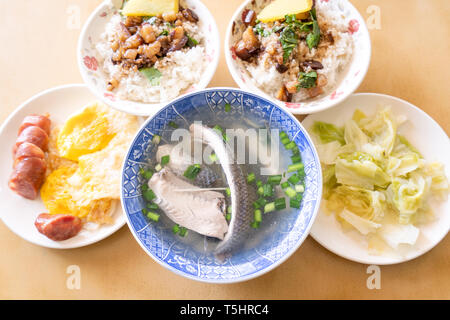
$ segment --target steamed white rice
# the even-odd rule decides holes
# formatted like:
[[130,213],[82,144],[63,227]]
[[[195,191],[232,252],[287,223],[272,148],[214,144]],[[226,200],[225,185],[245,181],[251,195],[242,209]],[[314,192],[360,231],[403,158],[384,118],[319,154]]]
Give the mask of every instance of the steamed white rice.
[[197,40],[199,44],[192,48],[187,48],[169,53],[166,57],[158,60],[153,67],[157,68],[162,74],[160,81],[160,85],[152,86],[148,79],[138,71],[130,70],[127,76],[120,76],[122,73],[122,68],[118,65],[113,64],[111,60],[113,53],[111,46],[111,42],[119,29],[121,18],[120,14],[115,14],[107,24],[105,32],[101,36],[100,40],[95,46],[100,67],[105,75],[105,84],[110,78],[115,78],[120,80],[118,87],[114,90],[114,94],[120,99],[148,103],[158,103],[172,100],[181,94],[199,81],[206,67],[207,62],[205,57],[204,36],[199,25],[201,20],[197,24],[186,22],[183,26],[190,36]]
[[[325,29],[332,32],[334,43],[333,45],[327,45],[327,48],[321,48],[319,43],[319,48],[313,48],[311,52],[304,41],[299,41],[298,51],[302,53],[307,59],[314,60],[318,55],[324,68],[316,72],[322,74],[326,76],[328,81],[327,85],[323,88],[324,92],[322,95],[326,95],[336,87],[341,75],[348,65],[353,53],[353,42],[352,37],[348,32],[348,21],[339,8],[339,1],[316,1],[317,20],[321,29]],[[288,72],[279,74],[273,62],[269,62],[268,54],[264,54],[258,58],[258,63],[242,62],[250,75],[252,80],[257,87],[271,96],[276,97],[278,91],[281,83],[296,80],[294,76]],[[301,88],[300,91],[292,95],[292,102],[300,102],[309,98],[307,91]],[[271,37],[277,37],[273,34],[268,37],[260,37],[263,46],[270,41],[277,41]],[[254,8],[259,11],[263,8]]]

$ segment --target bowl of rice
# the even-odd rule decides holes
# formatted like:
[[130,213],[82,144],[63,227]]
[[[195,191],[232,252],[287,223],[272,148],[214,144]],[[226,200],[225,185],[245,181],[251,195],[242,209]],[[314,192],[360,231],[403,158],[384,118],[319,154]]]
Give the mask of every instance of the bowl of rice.
[[106,0],[91,14],[83,28],[78,45],[78,63],[82,78],[92,92],[105,103],[118,110],[135,115],[150,116],[156,113],[170,100],[187,93],[206,88],[216,71],[220,53],[219,33],[215,20],[204,4],[198,0],[180,0],[177,14],[166,14],[151,16],[132,16],[123,14],[126,3],[121,0]]
[[[248,0],[236,11],[228,27],[225,42],[225,56],[228,67],[233,78],[240,88],[259,94],[274,101],[294,114],[308,114],[318,112],[339,104],[357,89],[367,73],[371,56],[371,44],[369,32],[362,17],[348,0],[303,0],[313,6],[303,13],[280,16],[276,19],[259,19],[265,14],[264,9],[269,6],[273,8],[275,0]],[[292,6],[293,2],[283,1]]]

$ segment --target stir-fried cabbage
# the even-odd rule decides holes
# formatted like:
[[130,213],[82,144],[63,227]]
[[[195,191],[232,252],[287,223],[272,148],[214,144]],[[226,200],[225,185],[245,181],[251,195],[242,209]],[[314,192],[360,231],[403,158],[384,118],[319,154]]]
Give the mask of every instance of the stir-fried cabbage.
[[318,139],[317,150],[322,163],[324,187],[324,195],[327,210],[336,214],[338,220],[351,226],[364,235],[378,237],[395,250],[399,244],[414,245],[420,230],[414,225],[429,220],[432,213],[428,204],[431,196],[441,199],[447,199],[449,187],[443,164],[436,162],[427,163],[418,150],[403,136],[397,134],[398,127],[405,121],[405,117],[394,117],[390,108],[384,108],[371,117],[359,110],[355,111],[352,118],[348,120],[342,128],[323,122],[314,123],[312,130]]

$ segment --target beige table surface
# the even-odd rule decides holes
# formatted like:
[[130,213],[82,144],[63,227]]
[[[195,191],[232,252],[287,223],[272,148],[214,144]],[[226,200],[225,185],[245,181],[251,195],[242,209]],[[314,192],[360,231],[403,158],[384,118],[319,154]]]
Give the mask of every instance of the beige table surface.
[[[195,282],[176,275],[157,264],[141,249],[126,226],[107,239],[88,247],[62,251],[38,247],[19,238],[0,221],[0,298],[7,299],[316,299],[375,299],[450,298],[450,237],[446,237],[441,243],[424,256],[400,265],[381,267],[381,290],[369,290],[366,285],[368,266],[348,261],[329,252],[309,237],[287,261],[274,270],[256,279],[241,283],[226,285],[217,285]],[[365,19],[370,18],[372,10],[379,8],[381,15],[381,29],[370,29],[373,47],[371,66],[358,92],[379,92],[403,98],[420,107],[436,120],[449,135],[450,131],[449,89],[450,15],[450,0],[352,0]],[[18,105],[31,96],[43,90],[57,85],[82,82],[76,63],[76,44],[83,23],[101,0],[0,0],[0,111],[0,121],[4,120]],[[242,0],[203,0],[216,18],[223,39],[228,21]],[[236,86],[228,71],[222,54],[217,72],[210,86]],[[81,289],[71,290],[66,286],[67,268],[72,265],[80,266],[81,273]],[[3,146],[5,152],[9,152],[9,146]],[[80,25],[76,26],[78,12]],[[3,184],[8,177],[1,177]]]

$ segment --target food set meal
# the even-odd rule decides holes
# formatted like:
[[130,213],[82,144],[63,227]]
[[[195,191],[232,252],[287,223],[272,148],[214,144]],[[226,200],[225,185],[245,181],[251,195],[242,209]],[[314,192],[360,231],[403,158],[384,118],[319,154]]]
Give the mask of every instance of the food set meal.
[[[143,208],[138,213],[146,225],[161,224],[179,239],[192,237],[191,245],[224,259],[245,247],[245,242],[263,228],[267,219],[267,233],[281,215],[299,215],[307,204],[306,180],[313,179],[321,184],[320,177],[310,177],[303,158],[304,146],[295,139],[300,131],[281,130],[277,139],[272,138],[266,146],[278,146],[280,166],[270,174],[261,174],[262,162],[237,164],[238,154],[230,144],[229,130],[273,130],[272,113],[265,119],[263,110],[257,116],[231,120],[236,106],[249,109],[253,99],[235,99],[225,104],[226,95],[217,92],[194,108],[198,113],[188,114],[169,106],[156,116],[164,127],[164,136],[144,128],[145,141],[153,151],[146,160],[133,160],[139,173],[132,187]],[[433,219],[429,204],[432,198],[446,202],[449,188],[444,165],[436,161],[427,161],[411,142],[397,132],[407,118],[394,114],[387,105],[374,114],[366,114],[363,105],[342,126],[318,121],[310,128],[322,168],[323,184],[322,207],[338,221],[343,229],[354,229],[367,238],[371,254],[382,255],[385,245],[395,249],[401,244],[414,246],[422,225]],[[50,113],[26,115],[17,130],[17,139],[12,145],[13,165],[8,184],[9,188],[26,201],[42,201],[47,212],[36,212],[34,223],[38,232],[54,241],[63,241],[77,236],[82,229],[94,225],[98,227],[112,223],[112,213],[118,204],[129,173],[123,164],[131,145],[136,144],[141,120],[137,117],[111,108],[102,102],[94,100],[61,122],[54,121]],[[336,1],[304,0],[248,1],[237,21],[232,21],[232,33],[235,40],[231,49],[234,58],[242,65],[254,84],[275,101],[308,103],[311,99],[331,93],[341,80],[356,50],[349,26],[349,17],[337,12]],[[200,81],[209,61],[206,55],[206,36],[201,26],[203,17],[196,12],[195,1],[173,0],[127,0],[108,19],[99,40],[93,44],[96,67],[106,76],[102,80],[108,91],[119,99],[144,103],[171,102]],[[190,153],[181,155],[182,143],[169,140],[169,135],[182,129],[191,135],[183,145],[210,149],[206,159]],[[255,146],[246,146],[245,154],[257,153]],[[169,120],[169,114],[179,114],[178,121]],[[135,214],[124,206],[127,215]]]

